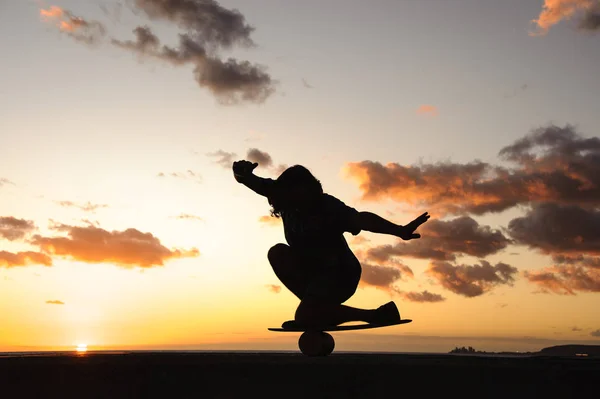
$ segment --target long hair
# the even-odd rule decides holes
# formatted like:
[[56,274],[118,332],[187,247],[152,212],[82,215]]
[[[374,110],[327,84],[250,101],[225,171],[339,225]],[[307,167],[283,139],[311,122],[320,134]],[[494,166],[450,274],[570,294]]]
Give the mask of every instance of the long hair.
[[305,167],[301,165],[295,165],[287,168],[275,181],[275,189],[273,195],[269,198],[269,202],[272,206],[271,215],[275,217],[281,217],[282,212],[286,210],[287,205],[285,202],[285,193],[294,186],[302,186],[309,191],[309,193],[315,197],[323,193],[323,189],[320,181]]

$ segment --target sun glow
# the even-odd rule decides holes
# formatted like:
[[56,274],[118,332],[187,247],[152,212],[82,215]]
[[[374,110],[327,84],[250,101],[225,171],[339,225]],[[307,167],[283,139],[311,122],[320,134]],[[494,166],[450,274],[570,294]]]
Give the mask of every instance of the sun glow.
[[87,352],[88,346],[87,348],[87,344],[77,344],[76,349],[77,352],[79,353],[83,353]]

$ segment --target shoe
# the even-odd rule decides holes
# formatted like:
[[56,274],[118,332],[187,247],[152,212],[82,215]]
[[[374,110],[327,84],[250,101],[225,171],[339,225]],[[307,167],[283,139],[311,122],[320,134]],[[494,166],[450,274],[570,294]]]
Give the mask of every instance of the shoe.
[[401,319],[399,311],[396,305],[392,300],[376,309],[374,319],[370,324],[379,325],[383,326],[386,325],[390,325],[400,323]]

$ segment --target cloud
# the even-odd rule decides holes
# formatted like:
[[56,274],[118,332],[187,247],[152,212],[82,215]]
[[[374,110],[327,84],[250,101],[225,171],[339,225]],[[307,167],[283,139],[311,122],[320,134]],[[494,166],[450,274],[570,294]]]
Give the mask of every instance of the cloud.
[[183,213],[180,214],[174,217],[175,218],[181,220],[188,220],[203,221],[203,219],[201,217],[194,215]]
[[393,245],[385,245],[369,248],[368,253],[368,258],[382,263],[393,257],[405,257],[454,261],[457,256],[468,255],[476,257],[485,257],[496,253],[504,249],[510,244],[511,240],[504,236],[500,231],[492,229],[488,226],[481,225],[471,217],[463,216],[448,221],[430,220],[418,229],[422,236],[419,240],[399,241]]
[[246,157],[249,161],[258,163],[262,167],[269,168],[273,166],[273,161],[271,156],[266,152],[261,151],[256,148],[250,148],[247,152]]
[[284,164],[280,164],[276,166],[270,154],[266,152],[260,150],[256,148],[250,148],[247,152],[246,157],[249,161],[258,163],[260,168],[261,167],[268,169],[274,174],[279,175],[289,167]]
[[365,287],[372,287],[386,292],[392,296],[399,296],[405,300],[413,302],[426,303],[440,302],[446,300],[442,295],[432,293],[426,290],[421,292],[407,292],[400,289],[395,285],[400,281],[404,281],[408,278],[414,278],[413,271],[407,266],[400,262],[388,262],[388,266],[377,265],[366,262],[361,262],[362,268],[362,272],[360,286]]
[[430,105],[425,105],[425,104],[418,107],[416,112],[420,115],[424,115],[437,116],[438,114],[438,109],[436,106]]
[[99,43],[106,34],[106,30],[103,24],[94,20],[88,20],[74,15],[69,11],[63,9],[57,6],[52,6],[48,9],[41,9],[40,14],[43,20],[54,23],[61,31],[75,40],[90,45],[94,45]]
[[109,206],[106,204],[92,204],[92,203],[88,201],[87,203],[82,204],[78,204],[71,201],[54,201],[59,205],[65,207],[75,207],[80,209],[85,212],[92,212],[92,213],[99,209],[103,208],[107,208]]
[[482,295],[492,290],[495,286],[502,285],[507,285],[512,286],[517,269],[507,264],[501,262],[493,265],[484,260],[479,260],[480,264],[470,265],[454,265],[448,262],[438,261],[431,262],[425,273],[436,280],[440,285],[456,294],[468,297],[474,297]]
[[186,172],[172,172],[168,173],[160,172],[157,175],[157,177],[170,177],[188,180],[192,180],[199,184],[203,182],[203,180],[201,174],[197,172],[195,172],[191,170],[187,170]]
[[585,12],[583,16],[579,21],[578,28],[583,31],[596,31],[600,30],[600,3],[595,9],[590,9]]
[[10,268],[13,267],[19,267],[31,265],[35,265],[52,266],[52,259],[46,254],[38,252],[30,251],[26,251],[14,253],[6,251],[0,251],[0,267]]
[[216,159],[215,163],[227,169],[231,169],[234,161],[235,161],[236,154],[223,151],[224,150],[218,150],[218,151],[211,153],[207,153],[206,155],[210,157],[216,158]]
[[420,292],[401,292],[401,296],[405,299],[412,302],[424,303],[428,302],[430,303],[441,302],[447,300],[443,296],[438,294],[432,293],[426,290]]
[[281,226],[281,222],[282,223],[280,218],[276,218],[269,215],[264,215],[260,217],[258,221],[266,225],[273,226]]
[[63,305],[66,304],[62,301],[58,300],[48,300],[44,303],[54,305]]
[[561,205],[553,203],[536,204],[523,216],[512,219],[508,225],[508,232],[517,244],[523,245],[546,254],[569,254],[573,255],[584,254],[600,256],[600,210],[588,209],[572,205]]
[[576,295],[578,291],[583,292],[600,292],[600,269],[587,267],[583,265],[574,263],[576,264],[568,264],[556,265],[537,270],[524,272],[524,277],[531,283],[536,285],[540,288],[539,292],[548,294],[553,293],[563,295]]
[[571,331],[575,332],[579,332],[584,330],[583,329],[579,328],[575,326],[576,327],[572,327],[571,330]]
[[170,249],[161,244],[160,240],[150,233],[143,233],[136,229],[130,228],[123,231],[108,231],[95,226],[73,226],[62,224],[58,224],[51,227],[54,231],[63,232],[68,236],[60,236],[46,237],[39,235],[35,235],[30,239],[30,243],[40,248],[43,253],[50,255],[88,263],[112,263],[118,266],[127,267],[139,266],[144,268],[164,265],[165,261],[172,259],[194,257],[200,256],[198,249],[194,248],[188,250]]
[[600,337],[600,329],[593,331],[590,333],[591,336],[596,337]]
[[[152,21],[170,22],[186,32],[179,34],[179,43],[178,47],[161,46],[161,41],[146,24],[133,29],[134,40],[123,40],[111,38],[109,42],[116,47],[150,58],[163,61],[177,67],[192,65],[194,79],[200,87],[209,90],[220,105],[233,105],[245,102],[262,103],[274,93],[277,84],[266,71],[264,66],[232,58],[222,59],[217,54],[218,49],[230,49],[235,45],[247,48],[255,46],[250,36],[254,29],[246,23],[245,18],[239,11],[226,9],[213,0],[134,0],[132,4],[133,10],[144,15]],[[101,23],[74,16],[71,12],[52,5],[49,9],[40,11],[43,20],[55,22],[60,30],[77,40],[94,45],[106,36],[106,29]]]
[[237,44],[247,48],[255,45],[250,36],[255,29],[247,23],[244,16],[236,9],[229,10],[223,7],[213,0],[134,0],[136,6],[148,17],[153,20],[159,20],[170,21],[185,31],[191,31],[197,39],[203,43],[228,49]]
[[22,219],[18,219],[14,217],[10,216],[8,217],[0,217],[0,238],[5,239],[11,241],[23,239],[27,235],[37,229],[33,221]]
[[222,60],[208,54],[206,48],[188,34],[179,34],[179,47],[160,46],[160,41],[146,25],[134,29],[135,41],[123,41],[114,39],[110,42],[116,46],[138,54],[167,62],[174,66],[181,66],[189,64],[194,65],[193,76],[200,87],[209,89],[221,105],[232,105],[247,102],[263,103],[275,90],[275,83],[262,65],[254,65],[247,61],[239,61],[232,58]]
[[[586,30],[588,21],[592,22],[589,26],[594,27],[594,22],[594,8],[599,6],[598,0],[545,0],[542,10],[537,19],[531,21],[536,25],[537,31],[531,32],[530,35],[535,36],[541,36],[547,34],[550,28],[563,20],[567,20],[579,15],[583,14],[579,27]],[[597,22],[596,27],[592,29],[598,29]]]
[[468,163],[446,162],[406,166],[396,163],[383,164],[371,160],[346,164],[345,170],[347,177],[357,182],[364,201],[374,201],[389,199],[405,203],[417,208],[426,209],[433,215],[467,214],[482,215],[488,213],[502,212],[517,206],[545,202],[594,206],[600,206],[600,149],[600,137],[582,138],[570,124],[563,127],[551,125],[536,130],[499,151],[499,156],[505,161],[512,163],[513,167],[507,168],[476,160]]
[[14,182],[13,182],[8,179],[4,178],[0,178],[0,187],[2,187],[4,185],[15,185]]
[[269,292],[270,291],[277,294],[278,293],[280,293],[282,287],[279,285],[269,284],[265,286],[268,288]]

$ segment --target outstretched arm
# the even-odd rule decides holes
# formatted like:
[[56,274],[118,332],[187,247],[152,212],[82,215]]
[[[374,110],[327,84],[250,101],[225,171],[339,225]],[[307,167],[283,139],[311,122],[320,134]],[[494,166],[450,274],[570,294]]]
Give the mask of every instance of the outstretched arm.
[[362,230],[373,232],[375,233],[393,235],[399,237],[405,240],[420,238],[420,234],[415,234],[414,232],[419,226],[427,221],[430,217],[427,212],[424,213],[408,224],[404,226],[395,224],[371,212],[359,212],[359,221]]
[[233,162],[233,168],[234,177],[238,183],[242,184],[249,188],[258,194],[266,197],[270,197],[272,186],[274,182],[272,179],[264,178],[254,175],[253,171],[258,165],[258,163],[254,163],[244,160]]

